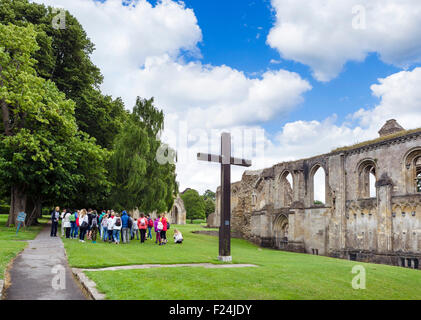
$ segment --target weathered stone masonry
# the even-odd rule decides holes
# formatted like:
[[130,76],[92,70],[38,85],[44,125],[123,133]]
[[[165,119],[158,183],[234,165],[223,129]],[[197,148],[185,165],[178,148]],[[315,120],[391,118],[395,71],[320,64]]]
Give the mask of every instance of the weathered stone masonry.
[[[265,247],[271,247],[290,251],[323,255],[354,260],[388,264],[420,269],[421,248],[421,130],[404,131],[394,120],[389,120],[379,132],[381,137],[375,140],[307,159],[281,163],[260,171],[245,171],[241,181],[232,184],[232,229],[243,237]],[[326,200],[324,204],[314,204],[314,176],[319,168],[324,168]],[[220,193],[217,189],[217,210],[208,220],[210,225],[218,226]],[[376,196],[370,197],[369,178],[371,174],[376,180]],[[292,186],[287,179],[288,175],[292,176]]]

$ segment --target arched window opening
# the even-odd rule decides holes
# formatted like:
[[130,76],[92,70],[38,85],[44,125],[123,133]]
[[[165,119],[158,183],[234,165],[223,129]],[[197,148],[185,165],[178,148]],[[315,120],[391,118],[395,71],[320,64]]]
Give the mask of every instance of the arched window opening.
[[[370,171],[369,180],[369,184],[370,198],[375,198],[377,196],[376,191],[376,177],[374,172],[372,171]],[[373,168],[374,170],[374,167]]]
[[408,152],[404,159],[405,168],[406,188],[408,193],[421,193],[421,148],[418,147],[414,150]]
[[294,189],[293,177],[291,173],[287,171],[285,171],[280,177],[280,194],[279,194],[281,202],[281,206],[284,207],[290,207],[293,201],[293,187]]
[[316,170],[314,175],[313,178],[313,191],[314,189],[313,200],[314,204],[325,204],[326,202],[326,174],[325,170],[321,167],[319,166]]
[[421,157],[420,157],[416,160],[415,164],[416,168],[416,186],[417,192],[421,192]]
[[359,192],[360,198],[364,199],[369,198],[374,198],[377,196],[376,191],[376,184],[377,180],[376,167],[374,161],[368,160],[362,163],[359,167]]

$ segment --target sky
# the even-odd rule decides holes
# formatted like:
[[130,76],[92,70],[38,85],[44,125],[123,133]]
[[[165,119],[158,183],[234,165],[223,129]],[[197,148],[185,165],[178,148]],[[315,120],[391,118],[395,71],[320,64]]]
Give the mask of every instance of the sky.
[[[251,158],[253,165],[249,170],[258,170],[283,161],[295,160],[328,152],[338,147],[352,144],[377,137],[379,128],[389,119],[394,118],[406,129],[421,127],[421,1],[417,0],[208,0],[187,0],[183,2],[170,0],[108,0],[104,1],[84,0],[33,0],[37,2],[66,9],[79,20],[96,47],[91,59],[101,70],[104,76],[102,91],[114,97],[122,97],[127,109],[131,109],[137,96],[145,98],[154,97],[156,106],[164,111],[166,120],[162,139],[178,151],[177,176],[181,191],[190,186],[203,193],[206,189],[215,190],[220,181],[219,165],[196,161],[196,152],[220,153],[220,133],[224,131],[232,132],[234,156]],[[245,168],[232,167],[232,181],[240,180]],[[315,198],[321,198],[322,191],[319,187]]]

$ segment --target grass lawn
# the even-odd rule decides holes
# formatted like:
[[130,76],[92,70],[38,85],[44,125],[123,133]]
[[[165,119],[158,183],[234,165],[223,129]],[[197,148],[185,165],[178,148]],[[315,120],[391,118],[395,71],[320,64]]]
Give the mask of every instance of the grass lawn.
[[0,215],[0,279],[3,279],[4,275],[4,271],[7,266],[12,259],[27,246],[27,242],[24,240],[30,240],[34,239],[44,226],[46,219],[40,219],[41,225],[28,227],[29,228],[20,229],[19,233],[16,236],[16,228],[12,227],[8,229],[5,225],[7,221],[8,215]]
[[[292,253],[260,248],[240,239],[232,239],[232,252],[234,263],[250,263],[258,265],[258,268],[218,269],[192,268],[186,267],[131,270],[85,272],[96,283],[99,290],[107,295],[107,299],[237,299],[241,300],[252,299],[421,299],[421,271],[390,266],[370,264],[318,256]],[[172,263],[191,263],[206,262],[217,263],[218,239],[209,235],[192,234],[191,230],[204,229],[199,225],[175,226],[183,232],[185,241],[181,246],[171,243],[160,247],[149,241],[142,245],[133,240],[130,245],[80,243],[76,240],[64,240],[70,265],[74,267],[93,268],[121,265],[155,263],[167,264]],[[363,265],[366,270],[366,290],[356,290],[352,288],[351,281],[355,275],[351,272],[354,265]],[[173,225],[167,238],[172,240]]]

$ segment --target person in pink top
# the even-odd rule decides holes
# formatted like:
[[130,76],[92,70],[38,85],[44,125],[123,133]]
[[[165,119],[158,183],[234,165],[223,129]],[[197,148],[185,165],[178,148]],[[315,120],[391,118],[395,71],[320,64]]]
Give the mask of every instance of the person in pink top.
[[162,244],[166,244],[167,242],[166,232],[167,230],[167,219],[164,212],[160,220],[161,224],[162,222],[163,228],[161,234]]
[[154,221],[154,230],[156,234],[156,242],[154,243],[161,245],[161,238],[160,233],[161,235],[161,230],[158,229],[158,224],[160,219],[160,215],[158,214],[156,219]]
[[141,235],[141,239],[140,242],[143,243],[144,243],[145,239],[146,231],[148,224],[147,218],[145,217],[143,213],[142,214],[141,212],[140,217],[137,221],[138,227]]

